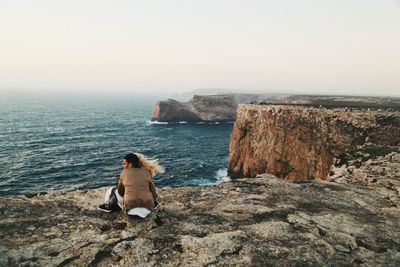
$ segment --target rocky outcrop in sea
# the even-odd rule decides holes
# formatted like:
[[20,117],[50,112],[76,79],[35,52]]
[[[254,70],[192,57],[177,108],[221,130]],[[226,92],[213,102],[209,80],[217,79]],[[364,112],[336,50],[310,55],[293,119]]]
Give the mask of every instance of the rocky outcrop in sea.
[[333,165],[343,165],[350,159],[361,156],[369,146],[389,149],[400,144],[400,112],[352,110],[316,108],[290,105],[257,105],[247,104],[240,106],[237,112],[237,118],[231,135],[230,144],[229,173],[231,177],[254,177],[258,174],[269,173],[285,179],[295,180],[326,179]]
[[163,188],[158,191],[162,202],[160,209],[144,220],[129,218],[121,212],[107,214],[96,209],[102,201],[106,188],[65,193],[56,193],[32,197],[0,198],[0,266],[209,266],[400,266],[400,154],[393,152],[385,156],[371,157],[360,165],[353,162],[346,168],[336,168],[329,181],[289,181],[265,174],[252,178],[238,179],[213,186],[170,188]]
[[237,103],[235,100],[234,96],[221,95],[201,96],[196,95],[188,102],[181,102],[171,99],[164,101],[158,101],[153,107],[151,119],[152,121],[167,122],[179,122],[183,121],[188,122],[233,122],[235,119],[235,114],[237,107]]

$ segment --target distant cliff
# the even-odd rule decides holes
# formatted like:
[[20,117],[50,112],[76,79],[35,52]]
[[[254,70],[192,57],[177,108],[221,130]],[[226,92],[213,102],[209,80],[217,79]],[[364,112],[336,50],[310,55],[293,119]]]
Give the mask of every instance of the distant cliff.
[[210,96],[195,96],[188,102],[181,102],[171,99],[164,101],[158,101],[153,108],[151,119],[152,121],[167,122],[177,122],[181,121],[194,122],[221,122],[234,121],[237,105],[234,96],[216,95]]
[[400,98],[392,97],[372,97],[350,96],[332,96],[310,95],[262,94],[225,93],[227,94],[209,95],[194,95],[192,99],[188,102],[181,102],[171,99],[157,102],[153,107],[151,121],[170,122],[177,122],[181,121],[194,122],[202,122],[206,121],[213,122],[234,121],[236,117],[236,110],[239,104],[251,103],[292,105],[291,104],[313,107],[341,108],[350,110],[354,109],[377,110],[400,111]]
[[230,146],[229,173],[231,177],[254,177],[258,174],[266,172],[285,179],[300,180],[325,179],[334,163],[343,163],[359,148],[369,142],[382,145],[396,145],[400,143],[400,114],[396,112],[364,112],[360,111],[348,112],[342,110],[324,109],[296,106],[268,105],[256,105],[246,104],[239,107],[235,124],[231,136]]

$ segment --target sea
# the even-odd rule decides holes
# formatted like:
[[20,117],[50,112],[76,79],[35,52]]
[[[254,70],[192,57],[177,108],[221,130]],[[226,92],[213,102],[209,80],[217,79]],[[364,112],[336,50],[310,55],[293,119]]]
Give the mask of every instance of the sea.
[[116,184],[122,169],[121,162],[124,155],[131,152],[140,152],[150,159],[155,160],[167,170],[164,174],[157,174],[154,180],[157,187],[165,187],[200,186],[216,184],[229,180],[227,173],[230,134],[234,123],[189,123],[185,122],[173,123],[150,122],[152,106],[159,100],[171,98],[186,102],[189,98],[165,95],[105,94],[28,94],[4,94],[0,100],[0,196],[15,196],[43,192],[68,191],[97,188]]

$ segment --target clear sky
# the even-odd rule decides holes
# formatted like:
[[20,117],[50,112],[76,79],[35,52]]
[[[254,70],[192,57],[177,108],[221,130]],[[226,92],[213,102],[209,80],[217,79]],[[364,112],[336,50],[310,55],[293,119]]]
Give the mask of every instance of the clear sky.
[[42,89],[55,91],[62,90],[147,92],[181,92],[201,88],[245,89],[255,91],[302,93],[339,93],[365,95],[400,95],[400,0],[277,0],[273,1],[199,0],[122,1],[98,0],[34,0],[30,1],[0,0],[0,90]]

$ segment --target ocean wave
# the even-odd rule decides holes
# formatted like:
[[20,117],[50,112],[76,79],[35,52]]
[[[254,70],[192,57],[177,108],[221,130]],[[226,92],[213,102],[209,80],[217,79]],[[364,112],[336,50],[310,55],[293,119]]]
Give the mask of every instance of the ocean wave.
[[165,125],[170,124],[168,122],[164,122],[154,121],[147,120],[146,123],[150,125]]
[[219,169],[216,173],[215,177],[217,180],[215,184],[219,184],[224,182],[231,181],[231,179],[228,175],[228,173],[227,168],[222,168],[224,169]]
[[148,119],[147,124],[163,125],[172,124],[185,124],[189,123],[187,121],[171,122],[165,122],[153,121],[149,121]]
[[176,124],[205,124],[210,125],[227,124],[234,124],[234,121],[230,122],[231,121],[227,122],[214,121],[216,122],[211,121],[207,121],[191,122],[186,121],[170,122],[164,122],[154,121],[146,120],[146,124],[150,125],[152,124],[159,125]]
[[193,186],[193,185],[200,186],[217,185],[222,183],[225,182],[231,181],[231,179],[228,175],[227,168],[224,168],[217,170],[215,173],[214,179],[216,179],[216,181],[211,181],[210,179],[200,178],[194,179],[190,179],[190,181],[188,184],[188,185]]

